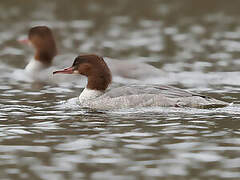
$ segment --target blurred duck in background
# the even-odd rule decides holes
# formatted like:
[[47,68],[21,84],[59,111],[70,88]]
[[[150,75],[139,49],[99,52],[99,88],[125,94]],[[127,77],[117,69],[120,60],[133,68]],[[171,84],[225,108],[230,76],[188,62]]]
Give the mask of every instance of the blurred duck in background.
[[[18,40],[25,44],[31,45],[35,50],[34,57],[30,59],[29,63],[26,65],[25,70],[26,74],[35,80],[40,80],[53,79],[48,74],[52,74],[45,71],[51,67],[59,67],[59,65],[63,66],[65,64],[66,66],[66,61],[63,62],[63,58],[59,58],[57,57],[59,64],[53,64],[53,60],[57,54],[57,50],[55,41],[54,36],[50,28],[46,26],[35,26],[30,29],[28,35],[28,39]],[[104,58],[107,64],[111,70],[113,77],[114,82],[122,82],[126,83],[131,80],[141,81],[151,77],[159,77],[163,75],[161,71],[153,66],[142,62],[130,61],[122,60],[118,60],[110,58]]]
[[21,42],[25,44],[31,45],[35,50],[35,54],[33,58],[32,57],[27,65],[26,64],[25,71],[29,74],[34,75],[35,73],[43,70],[49,68],[52,64],[54,58],[57,54],[57,50],[54,37],[53,36],[52,32],[48,27],[44,26],[37,26],[30,29],[28,34],[28,38],[20,41]]

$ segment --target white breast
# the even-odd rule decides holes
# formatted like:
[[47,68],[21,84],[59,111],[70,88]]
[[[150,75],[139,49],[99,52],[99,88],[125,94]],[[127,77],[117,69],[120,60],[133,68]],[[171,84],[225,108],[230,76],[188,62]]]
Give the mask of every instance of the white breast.
[[79,97],[79,102],[81,103],[86,102],[90,100],[94,99],[102,95],[104,93],[101,91],[97,90],[93,90],[86,88],[82,91],[82,92]]
[[46,67],[43,63],[40,63],[42,62],[35,60],[33,57],[29,62],[25,68],[25,71],[30,74],[35,74],[35,73],[40,71],[47,68]]

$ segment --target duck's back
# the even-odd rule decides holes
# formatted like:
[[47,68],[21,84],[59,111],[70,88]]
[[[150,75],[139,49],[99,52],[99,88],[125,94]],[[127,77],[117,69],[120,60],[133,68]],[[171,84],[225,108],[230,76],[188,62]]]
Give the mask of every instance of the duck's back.
[[194,93],[189,92],[181,89],[169,86],[153,85],[152,86],[146,85],[133,85],[129,86],[125,86],[113,89],[108,91],[101,96],[96,99],[96,100],[85,103],[91,108],[104,109],[119,109],[124,108],[147,107],[151,107],[155,106],[166,107],[196,107],[201,108],[216,107],[220,107],[228,105],[228,103],[206,96],[200,94]]
[[130,79],[140,80],[144,80],[147,78],[152,77],[156,77],[164,76],[165,73],[161,71],[157,68],[151,65],[147,64],[143,62],[129,61],[123,60],[119,60],[108,58],[105,57],[104,59],[107,64],[111,70],[111,72],[114,78],[117,77],[125,78]]

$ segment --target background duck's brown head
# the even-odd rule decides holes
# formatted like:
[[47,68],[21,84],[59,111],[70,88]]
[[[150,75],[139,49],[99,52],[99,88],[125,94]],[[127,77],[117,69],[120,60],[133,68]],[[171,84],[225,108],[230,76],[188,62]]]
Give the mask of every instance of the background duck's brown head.
[[47,65],[50,65],[53,59],[56,55],[57,54],[57,50],[55,42],[54,37],[50,29],[46,26],[38,26],[34,27],[29,30],[28,37],[29,40],[32,44],[36,50],[35,59]]

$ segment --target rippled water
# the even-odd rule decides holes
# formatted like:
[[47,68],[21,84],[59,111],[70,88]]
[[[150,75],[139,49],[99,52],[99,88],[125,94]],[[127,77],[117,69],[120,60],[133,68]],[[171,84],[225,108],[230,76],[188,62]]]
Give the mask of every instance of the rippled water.
[[[143,1],[132,0],[98,1],[75,1],[53,0],[33,1],[1,0],[0,7],[0,108],[0,179],[50,179],[54,180],[73,179],[227,179],[240,179],[240,108],[239,103],[240,79],[239,72],[240,47],[239,2],[235,0],[231,1],[215,0],[208,2],[186,0],[178,1],[153,0]],[[21,81],[12,75],[13,72],[24,67],[33,52],[28,48],[18,44],[16,40],[25,35],[30,27],[43,24],[48,25],[53,29],[57,42],[60,55],[71,54],[76,55],[85,52],[91,52],[118,59],[144,61],[166,71],[166,75],[157,79],[150,79],[148,83],[160,83],[169,84],[194,91],[210,95],[219,99],[235,103],[225,108],[213,109],[171,108],[155,108],[133,109],[114,111],[97,111],[85,109],[74,108],[74,104],[69,107],[64,106],[64,102],[79,95],[82,86],[76,83],[60,84]],[[70,58],[69,64],[73,63]]]

